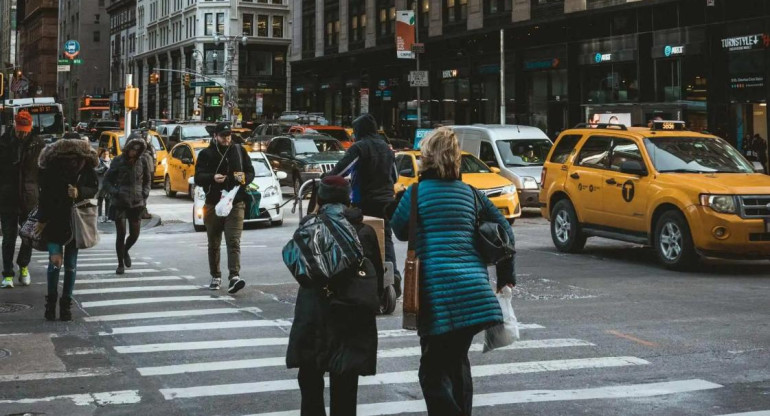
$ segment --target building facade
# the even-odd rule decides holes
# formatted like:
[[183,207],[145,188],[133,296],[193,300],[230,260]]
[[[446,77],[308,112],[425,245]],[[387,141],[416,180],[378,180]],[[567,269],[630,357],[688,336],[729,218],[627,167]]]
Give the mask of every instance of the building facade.
[[57,59],[65,59],[64,43],[73,40],[79,42],[80,50],[76,57],[80,63],[69,65],[69,70],[58,73],[58,98],[64,106],[64,112],[68,119],[74,121],[87,121],[93,117],[101,117],[106,110],[91,111],[91,105],[85,105],[85,98],[89,97],[98,100],[108,99],[110,72],[111,74],[109,17],[106,10],[105,0],[59,0],[59,26]]
[[[109,16],[110,50],[110,77],[109,81],[110,101],[110,110],[114,117],[124,117],[124,94],[127,74],[133,74],[134,67],[133,62],[138,50],[137,27],[137,7],[136,0],[110,0],[106,10]],[[140,79],[135,79],[132,83],[139,85]]]
[[[217,120],[223,115],[223,106],[230,105],[246,121],[272,118],[286,109],[288,47],[291,39],[289,27],[289,8],[291,0],[228,1],[172,0],[137,0],[137,55],[134,60],[134,73],[140,84],[140,112],[143,119],[164,118]],[[157,84],[150,84],[149,77],[154,71],[161,75]],[[184,73],[192,74],[190,86],[184,84]],[[227,86],[231,87],[231,98],[222,96]]]
[[408,76],[416,61],[396,58],[394,37],[396,10],[416,9],[419,39],[425,46],[420,68],[429,72],[429,87],[422,88],[422,115],[432,124],[500,123],[500,30],[504,28],[506,121],[538,126],[553,138],[559,131],[599,114],[619,114],[632,124],[643,125],[655,117],[686,120],[691,129],[715,131],[740,147],[746,133],[767,137],[767,97],[770,93],[770,2],[759,0],[378,0],[299,0],[293,12],[292,83],[292,107],[296,110],[321,111],[336,124],[345,124],[365,109],[374,114],[386,129],[392,128],[398,136],[410,137],[415,127],[416,89],[409,87]]
[[17,71],[21,71],[21,79],[19,92],[14,94],[17,97],[48,96],[57,96],[57,52],[58,4],[56,0],[18,0],[17,5],[18,44]]
[[16,14],[17,5],[16,0],[0,0],[0,70],[8,76],[16,66],[16,50],[17,28]]

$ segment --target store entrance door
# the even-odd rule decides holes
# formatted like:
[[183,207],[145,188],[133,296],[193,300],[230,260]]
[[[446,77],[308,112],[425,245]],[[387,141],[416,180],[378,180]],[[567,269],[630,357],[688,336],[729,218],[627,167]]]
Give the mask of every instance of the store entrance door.
[[759,161],[765,166],[766,172],[768,167],[768,116],[766,103],[733,104],[732,111],[734,115],[735,123],[734,129],[737,140],[737,148],[751,161]]

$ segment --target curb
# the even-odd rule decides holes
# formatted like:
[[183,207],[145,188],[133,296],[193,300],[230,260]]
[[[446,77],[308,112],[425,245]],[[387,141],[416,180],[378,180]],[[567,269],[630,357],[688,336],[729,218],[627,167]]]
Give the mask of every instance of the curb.
[[141,227],[141,229],[148,229],[157,227],[162,225],[162,218],[159,216],[155,214],[150,214],[151,218],[145,226]]

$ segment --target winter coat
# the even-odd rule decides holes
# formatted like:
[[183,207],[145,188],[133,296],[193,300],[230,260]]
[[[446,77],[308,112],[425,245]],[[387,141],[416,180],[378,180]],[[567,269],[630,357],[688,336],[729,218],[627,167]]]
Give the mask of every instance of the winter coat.
[[[71,220],[71,208],[73,203],[92,198],[97,194],[97,176],[94,168],[98,165],[98,159],[95,152],[87,141],[73,140],[59,140],[45,149],[39,157],[40,177],[40,199],[38,207],[38,220],[46,225],[43,231],[43,240],[64,245],[72,239]],[[79,196],[74,200],[70,198],[67,191],[69,185],[77,186]],[[85,161],[82,169],[78,172],[77,167],[81,161]]]
[[138,144],[142,147],[136,160],[132,163],[125,152],[113,159],[108,170],[105,175],[103,186],[106,186],[111,196],[112,204],[116,209],[122,209],[144,207],[149,196],[152,182],[152,169],[145,154],[147,143],[141,139],[134,139],[128,141],[124,148],[126,150]]
[[99,158],[98,161],[98,165],[96,169],[96,173],[98,178],[98,196],[101,197],[105,196],[107,194],[104,190],[104,179],[108,170],[109,170],[112,160],[106,160]]
[[377,127],[372,117],[362,117],[354,126],[356,134],[356,141],[328,175],[337,175],[346,176],[352,174],[352,187],[353,193],[352,202],[356,205],[378,203],[384,205],[394,200],[394,184],[398,178],[395,165],[395,157],[393,152],[382,136],[377,134]]
[[[473,190],[460,180],[420,179],[418,195],[418,224],[415,246],[416,253],[421,262],[420,287],[420,309],[418,319],[418,332],[420,336],[434,336],[466,328],[482,329],[502,321],[502,313],[490,283],[487,268],[480,257],[475,244],[476,235],[475,226],[476,217]],[[390,222],[396,237],[405,242],[408,238],[410,220],[412,186],[405,192]],[[485,217],[500,223],[513,239],[513,234],[509,224],[484,194],[478,193],[481,203],[480,209]]]
[[[215,205],[220,201],[222,192],[231,190],[237,185],[242,185],[234,198],[234,203],[247,201],[246,186],[255,179],[255,171],[249,155],[243,147],[234,143],[227,147],[218,145],[216,139],[212,139],[210,145],[199,153],[195,168],[195,184],[203,188],[206,193],[206,204]],[[234,179],[234,172],[245,172],[245,183],[241,184]],[[218,183],[214,181],[215,174],[221,174],[227,177],[223,183]]]
[[16,214],[27,215],[38,203],[39,190],[38,167],[38,159],[45,145],[44,141],[36,135],[31,133],[28,137],[23,140],[18,139],[14,130],[10,130],[0,138],[0,213],[7,214]]
[[[307,367],[336,374],[361,375],[372,375],[376,373],[377,332],[375,315],[370,312],[365,312],[355,307],[330,304],[330,300],[320,287],[300,287],[297,296],[294,319],[292,324],[286,356],[287,368]],[[333,221],[348,221],[343,217],[344,206],[337,204],[328,204],[321,207],[320,212],[326,215]],[[335,281],[346,276],[335,276]],[[365,252],[374,248],[364,247]],[[355,273],[354,269],[345,273]],[[379,244],[375,250],[379,251]]]

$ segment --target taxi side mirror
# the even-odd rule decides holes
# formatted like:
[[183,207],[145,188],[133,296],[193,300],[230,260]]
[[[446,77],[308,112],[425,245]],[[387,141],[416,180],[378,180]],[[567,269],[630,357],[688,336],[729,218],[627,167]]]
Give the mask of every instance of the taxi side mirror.
[[280,180],[285,180],[288,176],[286,172],[281,171],[277,171],[276,174],[277,179]]
[[761,162],[757,161],[753,161],[752,163],[754,171],[757,173],[765,173],[765,171],[764,167]]
[[632,160],[624,161],[621,165],[620,169],[621,173],[629,174],[633,175],[642,176],[647,176],[648,173],[645,167],[638,161]]
[[497,174],[501,173],[501,170],[497,167],[490,166],[490,171]]

